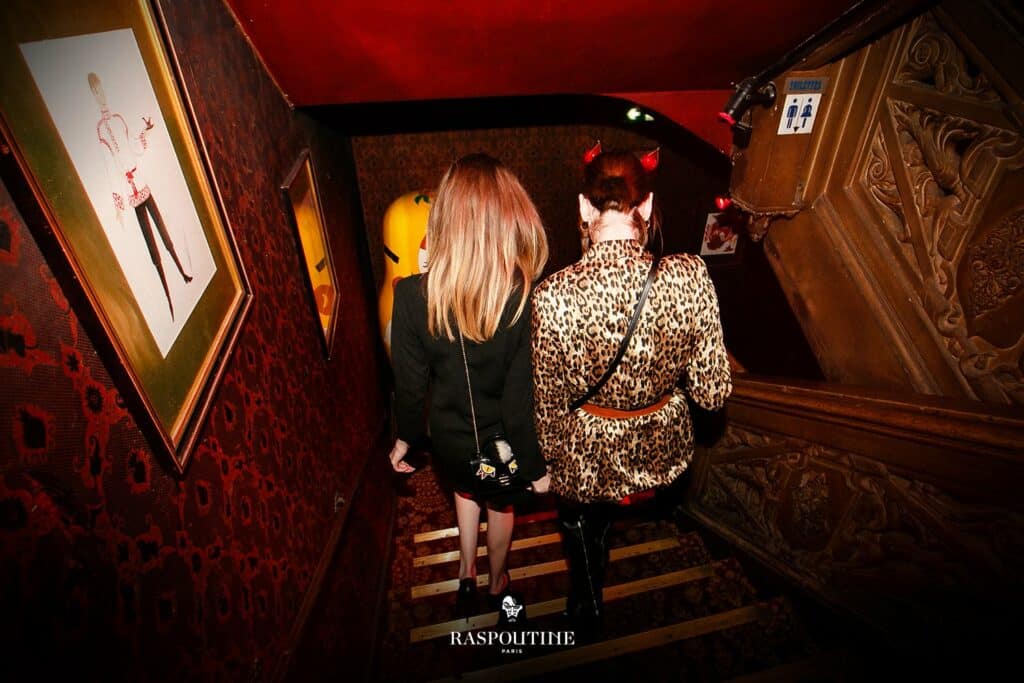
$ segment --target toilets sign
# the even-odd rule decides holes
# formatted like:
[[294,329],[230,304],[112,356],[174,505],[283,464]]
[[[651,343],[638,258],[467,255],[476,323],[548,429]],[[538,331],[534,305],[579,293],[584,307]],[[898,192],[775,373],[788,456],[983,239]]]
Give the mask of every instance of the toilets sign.
[[793,135],[808,134],[812,132],[820,104],[823,90],[827,79],[821,78],[791,78],[786,80],[786,86],[778,131],[778,135]]

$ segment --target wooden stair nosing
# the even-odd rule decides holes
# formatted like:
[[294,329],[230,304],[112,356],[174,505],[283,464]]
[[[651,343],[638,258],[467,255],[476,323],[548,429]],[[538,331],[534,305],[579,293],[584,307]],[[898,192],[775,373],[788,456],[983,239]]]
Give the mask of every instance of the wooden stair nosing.
[[[560,532],[516,539],[511,543],[510,551],[514,551],[554,544],[561,540]],[[417,568],[450,562],[456,562],[460,560],[460,549],[450,551],[416,556],[413,559],[413,568]],[[478,545],[476,554],[478,558],[488,556],[488,551],[486,545]],[[633,530],[653,525],[649,523],[642,523],[630,526]],[[688,532],[679,535],[684,536],[693,535],[694,532]]]
[[[457,526],[443,529],[414,534],[413,543],[419,543],[459,536],[459,531]],[[546,510],[517,517],[517,523],[524,524],[554,519],[558,516],[556,510]],[[479,527],[479,531],[484,532],[487,530],[487,522],[482,522]]]
[[[603,595],[604,602],[610,602],[648,591],[666,588],[710,577],[714,574],[713,564],[707,564],[678,571],[605,587]],[[462,618],[436,624],[410,629],[410,642],[414,643],[445,636],[451,633],[471,631],[493,626],[497,623],[498,612],[489,612],[466,619]],[[526,614],[531,619],[564,611],[566,602],[565,597],[552,600],[526,605]]]
[[[561,539],[559,532],[540,536],[518,539],[512,542],[509,550],[513,551],[557,543]],[[415,557],[412,564],[414,568],[459,561],[460,557],[460,550],[452,551]],[[487,546],[478,546],[476,556],[483,557],[488,554]]]
[[[610,561],[615,561],[679,547],[679,538],[674,536],[647,542],[610,549],[609,557]],[[509,570],[511,580],[520,580],[537,576],[561,572],[567,570],[567,565],[564,559],[520,567]],[[459,578],[434,583],[417,585],[411,588],[411,599],[416,599],[453,592],[457,591],[459,584]],[[489,584],[489,574],[485,573],[477,576],[477,586],[481,587]]]

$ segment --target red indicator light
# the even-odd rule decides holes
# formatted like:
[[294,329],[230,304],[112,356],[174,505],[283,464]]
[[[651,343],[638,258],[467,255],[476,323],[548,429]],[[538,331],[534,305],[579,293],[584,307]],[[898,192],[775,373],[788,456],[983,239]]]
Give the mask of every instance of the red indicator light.
[[731,199],[727,197],[720,196],[715,198],[715,203],[716,207],[720,210],[725,210],[731,205],[732,201]]

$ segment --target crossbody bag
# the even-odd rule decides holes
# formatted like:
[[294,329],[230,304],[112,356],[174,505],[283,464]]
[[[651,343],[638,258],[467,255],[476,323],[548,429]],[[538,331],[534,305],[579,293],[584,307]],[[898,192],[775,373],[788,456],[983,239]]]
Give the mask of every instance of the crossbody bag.
[[478,429],[467,357],[463,337],[460,330],[459,341],[463,359],[475,444],[475,452],[469,462],[470,472],[475,480],[475,493],[485,497],[491,495],[512,493],[528,489],[531,485],[519,472],[518,462],[509,442],[501,432],[489,435],[481,442]]

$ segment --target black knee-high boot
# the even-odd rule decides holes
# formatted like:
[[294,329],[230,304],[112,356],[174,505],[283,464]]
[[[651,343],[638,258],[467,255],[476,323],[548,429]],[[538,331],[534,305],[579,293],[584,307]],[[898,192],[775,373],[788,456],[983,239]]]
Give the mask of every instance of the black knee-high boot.
[[610,521],[602,504],[580,504],[561,502],[559,506],[559,519],[564,549],[569,568],[570,586],[566,611],[577,632],[577,641],[592,642],[600,638],[603,630],[603,586],[608,553],[607,537]]

